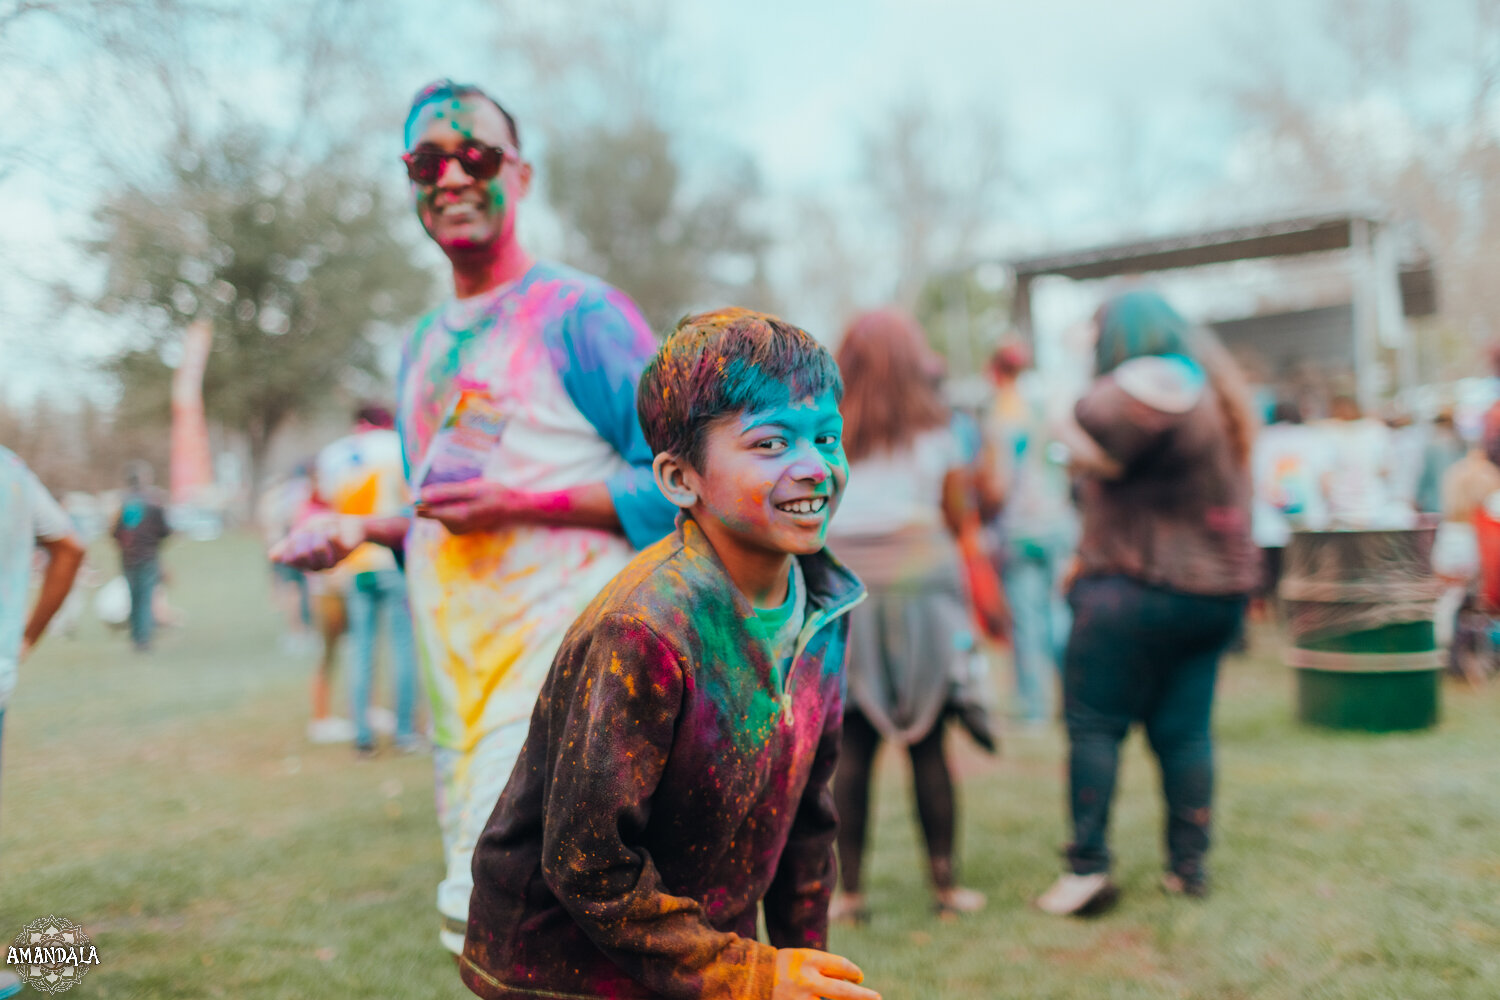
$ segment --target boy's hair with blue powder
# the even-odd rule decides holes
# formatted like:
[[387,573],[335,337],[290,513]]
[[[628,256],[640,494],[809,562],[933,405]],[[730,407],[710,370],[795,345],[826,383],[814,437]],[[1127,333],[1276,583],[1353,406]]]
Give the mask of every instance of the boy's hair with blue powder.
[[684,317],[645,368],[638,385],[637,406],[644,435],[654,453],[668,452],[703,473],[705,437],[710,425],[721,418],[762,411],[832,391],[836,400],[843,400],[843,382],[832,354],[802,329],[773,316],[740,308],[728,308]]
[[439,101],[470,97],[478,98],[492,104],[500,113],[506,122],[513,144],[518,151],[521,147],[519,132],[514,118],[498,101],[477,85],[456,83],[449,78],[442,78],[424,85],[412,99],[403,129],[403,143],[410,147],[413,126],[421,109],[427,105]]

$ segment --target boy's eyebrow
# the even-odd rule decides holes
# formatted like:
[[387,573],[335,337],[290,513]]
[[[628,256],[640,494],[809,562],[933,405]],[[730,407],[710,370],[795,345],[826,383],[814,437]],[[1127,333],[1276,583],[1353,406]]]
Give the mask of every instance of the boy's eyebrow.
[[[786,431],[792,430],[794,425],[798,421],[787,421],[774,414],[761,418],[757,418],[752,415],[746,417],[747,422],[742,425],[740,433],[745,434],[770,428]],[[823,427],[842,423],[842,414],[836,411],[834,413],[817,415],[817,426]]]
[[764,420],[751,420],[750,423],[741,424],[739,431],[742,435],[746,435],[754,430],[787,430],[787,426],[779,420],[773,420],[769,417]]
[[780,429],[787,429],[787,424],[776,414],[768,414],[761,416],[754,414],[747,414],[742,417],[740,433],[747,433],[753,430],[759,430],[771,426]]

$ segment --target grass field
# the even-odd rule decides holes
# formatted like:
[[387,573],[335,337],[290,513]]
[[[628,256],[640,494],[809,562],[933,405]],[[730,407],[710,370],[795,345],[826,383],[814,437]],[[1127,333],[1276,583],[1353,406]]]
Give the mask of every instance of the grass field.
[[[309,657],[281,655],[257,544],[247,537],[217,542],[177,544],[167,559],[187,622],[144,658],[92,621],[73,639],[53,635],[23,669],[21,685],[6,715],[0,834],[0,945],[36,917],[53,914],[80,922],[92,936],[102,962],[68,998],[454,998],[468,995],[436,943],[433,892],[440,870],[429,758],[393,756],[357,763],[349,749],[305,743]],[[836,931],[833,946],[865,967],[868,982],[890,998],[973,1000],[993,998],[1492,998],[1500,994],[1500,684],[1482,693],[1448,687],[1443,725],[1429,734],[1376,737],[1307,731],[1291,722],[1289,673],[1268,654],[1227,662],[1219,698],[1220,788],[1212,899],[1198,904],[1159,893],[1159,808],[1152,765],[1133,736],[1112,836],[1125,895],[1116,911],[1091,923],[1044,917],[1026,905],[1056,874],[1063,829],[1062,740],[1054,734],[1010,738],[1000,759],[983,758],[955,737],[961,769],[965,881],[991,895],[988,911],[953,925],[933,921],[902,759],[883,761],[869,887],[876,915],[868,928]]]

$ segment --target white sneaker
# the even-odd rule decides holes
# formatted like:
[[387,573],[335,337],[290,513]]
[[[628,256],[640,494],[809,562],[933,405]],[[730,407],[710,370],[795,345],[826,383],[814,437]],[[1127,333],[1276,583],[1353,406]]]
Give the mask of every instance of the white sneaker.
[[310,720],[307,729],[307,737],[310,742],[316,744],[335,744],[352,742],[355,736],[355,728],[352,720],[335,717]]
[[1054,915],[1088,915],[1101,912],[1111,906],[1118,898],[1118,889],[1110,880],[1106,873],[1082,875],[1064,873],[1036,902],[1036,906],[1044,912]]
[[980,891],[965,887],[952,887],[936,892],[935,909],[939,919],[952,920],[961,915],[977,913],[983,910],[987,904],[987,896]]
[[371,706],[367,711],[367,719],[370,727],[377,735],[388,736],[393,735],[396,729],[396,718],[394,713],[390,710],[381,706]]

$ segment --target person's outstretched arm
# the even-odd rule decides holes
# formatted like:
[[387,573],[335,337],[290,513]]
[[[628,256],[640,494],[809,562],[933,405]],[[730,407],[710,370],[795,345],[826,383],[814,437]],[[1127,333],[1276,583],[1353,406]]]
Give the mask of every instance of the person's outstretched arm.
[[271,561],[308,571],[325,570],[338,564],[362,543],[371,542],[396,550],[401,549],[411,520],[406,516],[364,517],[331,514],[313,516],[295,528],[269,551]]
[[74,533],[72,524],[66,514],[38,479],[27,470],[26,490],[29,495],[33,535],[38,545],[48,553],[49,561],[40,592],[23,634],[20,655],[23,659],[40,638],[49,623],[66,598],[86,552]]
[[40,545],[48,554],[49,560],[40,591],[24,632],[21,654],[23,658],[39,640],[49,623],[68,595],[84,557],[85,550],[72,534],[60,538],[40,541]]

